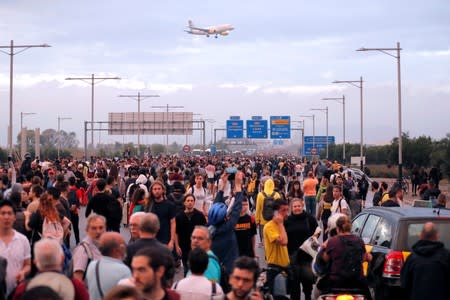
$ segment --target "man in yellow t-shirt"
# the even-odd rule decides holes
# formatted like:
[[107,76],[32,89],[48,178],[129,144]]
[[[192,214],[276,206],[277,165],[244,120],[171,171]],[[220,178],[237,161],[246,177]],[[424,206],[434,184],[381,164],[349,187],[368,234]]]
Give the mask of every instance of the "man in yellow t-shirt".
[[263,232],[264,233],[265,247],[265,254],[268,267],[267,277],[268,285],[272,292],[273,286],[273,282],[277,274],[288,268],[290,263],[287,246],[288,240],[286,231],[284,225],[284,221],[287,217],[289,212],[289,207],[286,201],[281,199],[274,202],[273,206],[274,214],[272,220],[265,224]]

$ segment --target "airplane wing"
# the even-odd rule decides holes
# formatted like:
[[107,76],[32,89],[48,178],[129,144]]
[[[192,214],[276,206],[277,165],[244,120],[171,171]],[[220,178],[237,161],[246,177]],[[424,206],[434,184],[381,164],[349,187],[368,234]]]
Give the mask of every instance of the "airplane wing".
[[201,28],[190,26],[188,27],[191,29],[197,30],[207,33],[211,32],[210,31],[210,30],[206,28]]

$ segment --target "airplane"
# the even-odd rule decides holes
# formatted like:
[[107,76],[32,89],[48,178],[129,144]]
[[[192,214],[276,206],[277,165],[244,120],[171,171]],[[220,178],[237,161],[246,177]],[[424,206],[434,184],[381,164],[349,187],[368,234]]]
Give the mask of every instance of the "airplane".
[[196,27],[190,19],[188,22],[188,26],[189,30],[185,30],[187,33],[195,35],[206,35],[207,38],[211,35],[215,35],[215,38],[218,38],[218,35],[226,36],[230,33],[228,32],[235,29],[234,28],[231,24],[224,24],[212,26],[204,28]]

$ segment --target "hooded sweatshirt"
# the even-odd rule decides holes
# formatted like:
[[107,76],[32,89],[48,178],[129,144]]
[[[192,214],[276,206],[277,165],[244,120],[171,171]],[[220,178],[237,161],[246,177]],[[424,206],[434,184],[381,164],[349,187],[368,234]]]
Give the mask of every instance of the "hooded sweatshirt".
[[450,299],[450,269],[450,252],[444,248],[444,243],[437,241],[419,240],[412,247],[413,252],[406,261],[401,271],[401,285],[408,295],[408,299],[414,300],[423,299],[428,299],[439,300]]
[[[256,210],[255,219],[257,224],[265,225],[269,220],[265,220],[262,215],[264,200],[265,196],[264,195],[265,192],[265,194],[269,196],[274,192],[274,181],[271,179],[269,179],[265,181],[264,186],[264,192],[259,192],[257,196],[256,203]],[[281,198],[279,194],[280,193],[275,192],[274,196],[273,196],[275,200],[279,200]]]

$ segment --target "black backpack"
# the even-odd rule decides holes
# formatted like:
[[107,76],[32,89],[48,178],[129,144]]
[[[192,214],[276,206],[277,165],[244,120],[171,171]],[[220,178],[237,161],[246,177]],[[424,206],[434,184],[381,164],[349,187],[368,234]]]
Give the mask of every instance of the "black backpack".
[[339,240],[344,247],[343,256],[343,262],[341,267],[338,273],[339,277],[345,280],[355,280],[359,279],[362,274],[362,258],[364,253],[359,242],[347,239],[343,236],[338,236]]
[[220,268],[220,281],[219,283],[222,288],[222,289],[225,294],[229,292],[231,289],[229,282],[229,275],[224,265],[223,264],[216,256],[208,254],[208,257],[214,259],[219,264]]
[[69,206],[76,205],[78,208],[80,205],[80,204],[79,200],[76,195],[76,191],[77,192],[75,189],[71,189],[68,194],[68,198]]
[[120,202],[112,196],[111,196],[107,203],[108,219],[113,222],[110,222],[115,224],[120,222],[122,218],[122,208]]
[[275,200],[274,198],[275,192],[271,192],[273,193],[271,195],[267,195],[263,190],[263,197],[264,195],[262,214],[263,218],[267,221],[270,221],[273,217],[274,213],[273,206]]

